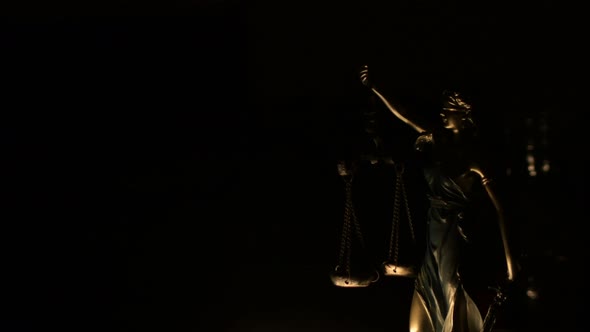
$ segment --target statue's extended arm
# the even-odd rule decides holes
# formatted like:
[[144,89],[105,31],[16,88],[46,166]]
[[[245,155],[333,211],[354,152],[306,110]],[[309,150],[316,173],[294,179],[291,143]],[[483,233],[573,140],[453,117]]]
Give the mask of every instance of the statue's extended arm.
[[507,280],[510,282],[514,281],[517,271],[516,266],[511,254],[505,222],[504,211],[501,205],[499,200],[495,194],[490,184],[490,181],[479,168],[472,168],[469,170],[477,174],[481,177],[482,184],[486,191],[494,206],[497,213],[500,232],[501,237],[503,244],[504,253],[507,267]]
[[415,130],[420,133],[427,132],[424,129],[412,121],[403,116],[370,82],[368,76],[368,65],[364,65],[360,71],[360,78],[362,83],[366,86],[371,89],[371,90],[385,105],[396,117],[412,127]]

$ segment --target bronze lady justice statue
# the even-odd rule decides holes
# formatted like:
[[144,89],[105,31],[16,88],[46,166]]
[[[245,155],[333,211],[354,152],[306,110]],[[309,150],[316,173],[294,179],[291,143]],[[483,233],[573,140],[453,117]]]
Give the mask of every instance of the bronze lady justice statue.
[[484,330],[484,321],[478,308],[464,288],[459,273],[459,251],[461,242],[465,237],[462,227],[464,215],[475,180],[479,180],[485,189],[496,210],[507,264],[507,281],[511,282],[514,278],[515,269],[508,245],[502,209],[483,172],[474,157],[476,147],[472,146],[474,124],[471,114],[471,106],[463,100],[459,94],[454,92],[445,92],[441,116],[443,125],[441,129],[427,130],[404,116],[371,84],[368,78],[368,67],[364,66],[359,73],[362,83],[372,91],[396,117],[416,130],[419,134],[414,147],[425,155],[424,176],[429,189],[430,205],[427,216],[427,227],[425,255],[416,278],[414,293],[411,306],[409,328],[411,332],[479,332]]

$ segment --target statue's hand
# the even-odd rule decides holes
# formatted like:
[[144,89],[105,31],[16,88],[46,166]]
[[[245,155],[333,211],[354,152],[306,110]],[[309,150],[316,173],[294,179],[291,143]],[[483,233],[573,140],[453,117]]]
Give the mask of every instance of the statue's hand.
[[359,76],[362,83],[364,85],[367,87],[369,87],[371,86],[368,75],[368,65],[363,65],[359,73]]

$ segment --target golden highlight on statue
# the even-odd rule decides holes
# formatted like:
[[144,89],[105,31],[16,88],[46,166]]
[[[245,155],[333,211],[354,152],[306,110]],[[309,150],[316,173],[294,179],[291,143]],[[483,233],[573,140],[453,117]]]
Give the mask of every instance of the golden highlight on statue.
[[[445,91],[443,95],[442,109],[440,115],[443,124],[435,128],[426,128],[416,123],[404,115],[387,99],[379,92],[369,79],[368,67],[364,66],[360,72],[360,81],[376,95],[396,118],[402,121],[419,133],[414,146],[424,159],[424,176],[429,189],[428,198],[430,203],[427,215],[426,246],[419,271],[416,276],[415,287],[411,306],[409,328],[410,332],[474,332],[489,331],[495,322],[494,307],[490,307],[485,320],[469,294],[465,291],[459,272],[459,258],[461,241],[465,239],[463,228],[464,211],[469,204],[473,186],[479,183],[484,187],[496,211],[507,268],[507,283],[513,282],[515,275],[515,268],[508,244],[503,210],[486,177],[477,160],[476,146],[472,144],[475,125],[471,116],[472,108],[458,93]],[[495,301],[502,301],[504,297],[500,290]]]

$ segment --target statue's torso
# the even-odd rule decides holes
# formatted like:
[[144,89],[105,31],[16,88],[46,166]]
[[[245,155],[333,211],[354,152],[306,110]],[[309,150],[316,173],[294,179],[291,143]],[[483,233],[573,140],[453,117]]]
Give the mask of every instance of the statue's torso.
[[[421,149],[428,154],[424,168],[424,175],[429,191],[428,196],[430,203],[427,219],[427,240],[425,253],[416,285],[416,291],[420,293],[428,309],[430,318],[436,331],[442,331],[443,326],[448,323],[448,315],[456,305],[456,291],[464,292],[459,276],[460,249],[463,238],[461,227],[464,216],[464,212],[469,203],[469,196],[476,178],[474,173],[469,170],[474,161],[467,155],[468,150],[456,150],[457,146],[453,144],[444,145],[445,141],[437,142],[435,135],[434,139],[428,139],[422,144],[428,144],[428,148],[422,145]],[[469,296],[461,296],[462,300]]]

